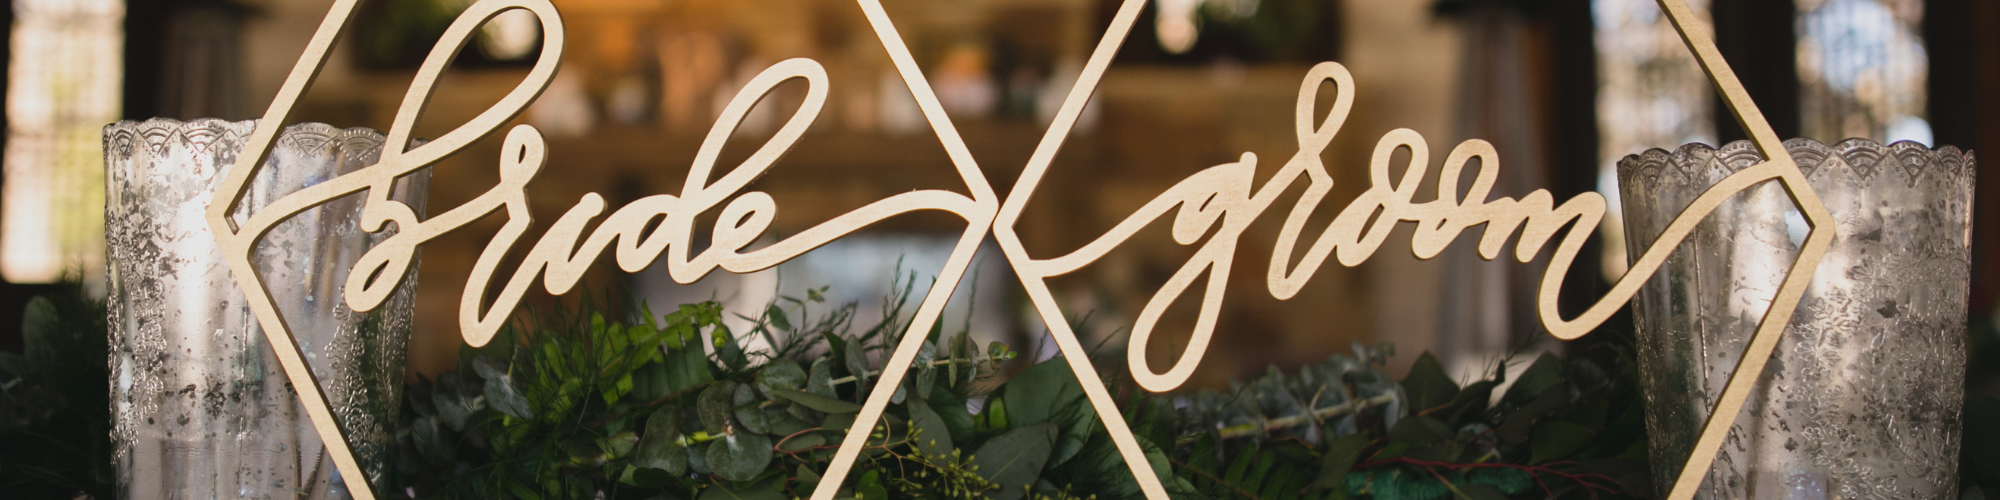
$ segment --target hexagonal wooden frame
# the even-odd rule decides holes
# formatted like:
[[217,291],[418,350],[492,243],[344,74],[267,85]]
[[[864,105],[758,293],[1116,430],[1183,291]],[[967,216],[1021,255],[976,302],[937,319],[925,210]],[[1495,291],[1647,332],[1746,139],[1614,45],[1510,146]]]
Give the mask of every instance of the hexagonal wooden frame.
[[[655,196],[614,213],[578,248],[583,225],[602,211],[602,200],[590,194],[548,232],[489,310],[482,311],[481,293],[470,291],[459,312],[469,344],[484,344],[540,272],[550,293],[565,293],[615,238],[620,265],[630,273],[650,264],[669,245],[669,268],[676,281],[691,282],[717,267],[747,273],[770,267],[890,216],[917,210],[946,210],[969,223],[912,323],[911,332],[929,330],[990,227],[1144,493],[1153,500],[1168,496],[1053,298],[1045,279],[1086,266],[1178,205],[1174,237],[1187,246],[1221,223],[1221,228],[1155,298],[1169,303],[1205,272],[1211,281],[1189,349],[1164,375],[1150,370],[1142,350],[1163,305],[1143,312],[1128,355],[1135,380],[1151,391],[1171,390],[1185,380],[1206,350],[1237,237],[1294,179],[1309,178],[1307,195],[1292,209],[1267,276],[1273,296],[1289,299],[1331,254],[1350,267],[1366,259],[1399,220],[1420,223],[1412,251],[1427,259],[1467,228],[1486,224],[1480,255],[1491,260],[1516,228],[1523,232],[1515,258],[1528,262],[1566,226],[1538,296],[1538,311],[1552,335],[1569,340],[1589,332],[1630,299],[1696,225],[1726,199],[1763,181],[1778,180],[1813,227],[1716,405],[1668,498],[1692,499],[1831,241],[1834,221],[1683,0],[1657,0],[1767,161],[1730,175],[1692,202],[1601,300],[1576,319],[1564,320],[1554,308],[1562,279],[1603,211],[1602,197],[1589,192],[1556,207],[1544,190],[1522,198],[1485,199],[1497,166],[1490,143],[1464,142],[1446,159],[1442,178],[1452,179],[1473,157],[1484,160],[1468,200],[1458,201],[1455,186],[1440,189],[1440,202],[1409,204],[1408,197],[1427,164],[1428,148],[1414,131],[1394,130],[1377,146],[1374,181],[1362,207],[1393,209],[1371,227],[1364,217],[1338,217],[1294,269],[1290,257],[1304,223],[1332,182],[1317,158],[1351,109],[1354,83],[1343,66],[1324,62],[1307,73],[1295,112],[1301,149],[1272,180],[1252,193],[1255,155],[1193,175],[1081,250],[1052,260],[1029,257],[1015,230],[1020,215],[1147,1],[1125,0],[1004,204],[989,186],[878,0],[857,1],[973,196],[927,189],[881,200],[771,246],[743,255],[736,247],[689,257],[673,237],[645,237],[644,228],[656,214],[670,217],[660,233],[687,232],[691,222],[673,220],[673,208],[687,203],[702,211],[721,203],[778,160],[816,116],[825,94],[825,72],[805,58],[780,62],[752,81],[730,104],[709,138],[717,150],[742,117],[771,87],[794,78],[810,83],[808,102],[764,148],[711,185],[708,176],[716,152],[706,142],[681,197]],[[417,245],[503,208],[511,218],[489,249],[504,254],[529,226],[523,190],[547,157],[539,132],[519,125],[507,134],[500,187],[468,204],[424,220],[386,195],[396,178],[425,167],[496,131],[538,97],[558,69],[566,37],[559,15],[549,0],[480,0],[453,24],[421,68],[392,125],[383,158],[374,166],[299,190],[239,220],[230,217],[298,99],[316,76],[360,0],[337,0],[253,134],[207,214],[211,226],[273,349],[341,475],[365,478],[319,386],[250,260],[257,242],[272,226],[306,209],[355,192],[369,192],[362,227],[374,231],[396,221],[399,234],[362,258],[368,272],[353,272],[345,294],[352,309],[363,312],[377,306],[408,268]],[[544,21],[543,54],[520,86],[487,111],[440,138],[410,149],[410,133],[443,70],[479,25],[508,9],[527,9]],[[897,345],[812,499],[832,500],[924,339],[912,333]],[[755,239],[775,208],[767,195],[751,191],[730,201],[718,234]],[[1401,147],[1412,151],[1412,167],[1399,186],[1387,180],[1387,156]],[[1335,110],[1316,127],[1312,119],[1316,93],[1325,81],[1336,86]],[[482,255],[469,290],[484,290],[500,259]],[[375,498],[366,480],[348,484],[357,499]]]

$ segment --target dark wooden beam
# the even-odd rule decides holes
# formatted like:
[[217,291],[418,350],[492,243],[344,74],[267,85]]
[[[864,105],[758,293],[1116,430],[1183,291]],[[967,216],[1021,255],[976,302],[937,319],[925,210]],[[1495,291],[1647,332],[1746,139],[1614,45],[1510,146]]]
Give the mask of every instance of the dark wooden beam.
[[[1794,26],[1796,14],[1792,0],[1758,0],[1754,1],[1714,1],[1711,8],[1717,46],[1778,135],[1785,138],[1799,137],[1800,132],[1799,80],[1797,73]],[[1718,137],[1724,143],[1748,138],[1719,98],[1714,105]]]
[[1975,151],[1978,162],[1978,182],[1974,198],[1973,287],[1972,315],[1990,315],[2000,303],[2000,90],[2000,32],[2000,4],[1990,0],[1927,0],[1923,32],[1930,61],[1928,108],[1936,145],[1952,145]]

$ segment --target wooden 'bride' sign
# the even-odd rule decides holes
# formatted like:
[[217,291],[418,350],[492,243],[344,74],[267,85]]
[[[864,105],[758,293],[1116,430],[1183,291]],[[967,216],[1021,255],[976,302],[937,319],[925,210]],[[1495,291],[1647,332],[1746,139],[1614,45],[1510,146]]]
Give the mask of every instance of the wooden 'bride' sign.
[[[565,294],[614,242],[617,263],[628,273],[647,268],[664,252],[669,273],[678,282],[691,284],[717,268],[739,273],[764,270],[888,217],[928,209],[964,218],[967,227],[910,325],[911,333],[928,332],[989,230],[995,236],[1146,496],[1166,500],[1165,490],[1061,313],[1045,280],[1090,265],[1150,223],[1174,211],[1173,236],[1186,246],[1214,233],[1148,303],[1134,325],[1128,357],[1134,379],[1148,391],[1170,391],[1188,379],[1210,343],[1240,235],[1288,188],[1303,178],[1306,193],[1289,211],[1266,274],[1269,291],[1280,300],[1294,296],[1330,255],[1347,267],[1364,262],[1402,220],[1418,224],[1411,247],[1418,258],[1432,258],[1466,229],[1485,224],[1479,256],[1494,260],[1512,233],[1522,232],[1514,257],[1529,262],[1565,227],[1539,291],[1538,310],[1545,327],[1557,338],[1574,339],[1590,331],[1631,298],[1697,224],[1727,198],[1767,179],[1780,181],[1813,228],[1708,420],[1669,497],[1691,499],[1782,332],[1831,239],[1832,219],[1683,0],[1658,0],[1755,144],[1770,160],[1731,175],[1694,200],[1602,299],[1576,319],[1563,319],[1555,308],[1563,277],[1606,210],[1603,196],[1589,192],[1557,205],[1546,190],[1520,198],[1487,199],[1498,170],[1494,148],[1474,139],[1454,147],[1442,164],[1436,201],[1411,202],[1429,166],[1429,147],[1418,133],[1403,128],[1386,134],[1373,153],[1370,188],[1343,210],[1295,264],[1291,259],[1305,224],[1333,183],[1320,157],[1352,109],[1354,82],[1345,67],[1329,61],[1311,68],[1299,88],[1295,122],[1299,150],[1263,186],[1254,186],[1255,154],[1193,174],[1101,236],[1067,256],[1031,258],[1015,230],[1020,216],[1146,1],[1126,0],[1005,200],[991,189],[878,0],[857,1],[971,194],[925,189],[888,197],[760,249],[743,250],[765,233],[778,207],[765,192],[740,192],[777,162],[815,121],[829,93],[826,71],[811,59],[789,59],[766,68],[730,101],[702,143],[681,194],[648,196],[615,210],[585,236],[586,226],[606,209],[600,196],[588,193],[538,240],[489,306],[482,303],[499,263],[531,225],[525,188],[547,161],[543,136],[531,126],[517,125],[505,135],[498,185],[471,201],[424,220],[388,195],[395,180],[461,150],[514,118],[547,87],[559,67],[566,39],[560,16],[549,0],[480,0],[460,16],[426,58],[397,113],[378,164],[296,191],[242,218],[230,217],[300,96],[313,80],[360,0],[337,0],[254,133],[206,216],[254,312],[334,463],[357,499],[374,496],[322,392],[251,262],[254,246],[272,227],[302,210],[366,190],[362,228],[377,232],[393,221],[397,233],[362,256],[343,291],[349,308],[364,312],[379,306],[409,270],[419,245],[502,209],[509,220],[480,255],[461,301],[460,322],[467,343],[486,344],[539,276],[548,293]],[[543,31],[542,54],[522,83],[492,107],[447,134],[412,149],[410,135],[443,70],[480,25],[509,9],[525,9],[539,18]],[[919,349],[924,335],[911,334],[897,346],[811,499],[832,500]],[[794,78],[807,82],[807,97],[791,118],[747,160],[717,175],[715,165],[723,145],[753,106],[776,86]],[[1205,273],[1209,277],[1189,347],[1166,371],[1155,371],[1142,354],[1161,313]],[[689,255],[696,216],[721,207],[708,248]],[[1319,88],[1334,85],[1333,109],[1322,122],[1312,121]],[[1476,157],[1480,168],[1465,200],[1457,196],[1461,171]],[[1388,177],[1392,155],[1408,149],[1409,165],[1399,182]]]

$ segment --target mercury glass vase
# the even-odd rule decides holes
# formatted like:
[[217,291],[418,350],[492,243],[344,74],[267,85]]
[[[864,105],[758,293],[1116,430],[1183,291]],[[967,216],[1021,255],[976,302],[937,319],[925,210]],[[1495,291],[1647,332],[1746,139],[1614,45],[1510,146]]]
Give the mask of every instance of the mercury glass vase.
[[[1956,497],[1969,289],[1970,223],[1975,164],[1971,153],[1948,147],[1933,150],[1909,141],[1886,145],[1855,138],[1830,146],[1796,138],[1784,143],[1836,222],[1833,240],[1742,413],[1737,418],[1696,496],[1721,499],[1943,499]],[[1781,185],[1771,180],[1729,199],[1700,225],[1644,287],[1633,303],[1654,479],[1662,498],[1679,475],[1702,427],[1809,230]],[[1763,160],[1751,143],[1738,141],[1717,149],[1698,144],[1628,156],[1618,166],[1628,239],[1634,260],[1695,197],[1726,176]]]
[[[114,453],[121,498],[345,498],[348,493],[261,330],[210,231],[204,214],[254,128],[255,122],[153,120],[112,124],[104,129],[111,379]],[[345,306],[341,287],[358,256],[394,231],[369,234],[357,229],[364,194],[355,194],[305,211],[276,226],[260,243],[253,259],[281,315],[286,319],[377,492],[388,485],[415,279],[408,275],[393,296],[376,311],[358,315]],[[376,162],[385,137],[371,130],[304,124],[285,128],[242,203],[250,212],[288,193]],[[401,180],[392,196],[422,211],[429,177],[426,169]]]

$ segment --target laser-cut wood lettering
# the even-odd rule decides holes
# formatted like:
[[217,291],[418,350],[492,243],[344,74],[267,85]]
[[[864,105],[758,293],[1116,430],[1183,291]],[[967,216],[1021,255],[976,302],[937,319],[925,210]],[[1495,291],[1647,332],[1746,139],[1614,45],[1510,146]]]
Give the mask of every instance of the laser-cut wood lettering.
[[[257,242],[272,226],[308,208],[353,193],[367,191],[362,227],[377,232],[393,222],[398,233],[363,256],[343,289],[350,308],[363,312],[380,305],[408,270],[420,245],[499,210],[509,219],[480,256],[460,302],[459,319],[467,343],[487,343],[539,276],[547,293],[565,294],[608,249],[625,272],[639,271],[664,256],[672,279],[688,284],[715,270],[750,272],[768,268],[892,216],[926,209],[951,213],[968,224],[911,323],[911,331],[894,350],[812,498],[832,500],[926,336],[988,231],[995,236],[1146,496],[1166,500],[1166,492],[1063,316],[1045,280],[1091,264],[1150,223],[1174,211],[1173,236],[1180,245],[1202,244],[1141,311],[1127,353],[1134,378],[1149,391],[1168,391],[1184,383],[1210,344],[1240,235],[1287,189],[1303,178],[1306,192],[1287,214],[1266,275],[1269,292],[1280,300],[1294,296],[1330,257],[1345,266],[1360,265],[1382,245],[1395,224],[1417,223],[1410,249],[1420,258],[1431,258],[1468,229],[1483,226],[1478,255],[1495,260],[1512,234],[1520,233],[1514,258],[1526,262],[1555,242],[1550,268],[1539,287],[1538,312],[1552,335],[1569,340],[1589,332],[1630,299],[1690,232],[1725,199],[1766,180],[1781,181],[1812,229],[1675,483],[1670,499],[1692,498],[1832,238],[1833,221],[1683,0],[1658,1],[1767,160],[1726,178],[1689,205],[1605,296],[1575,319],[1563,319],[1555,308],[1563,278],[1606,208],[1602,196],[1590,192],[1558,204],[1546,190],[1489,200],[1499,164],[1492,144],[1474,139],[1457,145],[1442,162],[1436,201],[1411,202],[1430,165],[1428,143],[1415,131],[1396,129],[1380,139],[1369,166],[1371,187],[1341,211],[1295,263],[1292,259],[1305,225],[1333,184],[1320,156],[1351,111],[1355,84],[1345,67],[1328,61],[1311,68],[1301,85],[1294,115],[1299,149],[1261,188],[1252,185],[1258,158],[1252,153],[1191,175],[1082,248],[1052,259],[1029,257],[1015,229],[1021,214],[1147,1],[1125,0],[1005,201],[991,189],[878,0],[856,0],[971,194],[925,189],[884,198],[763,248],[741,251],[764,233],[778,208],[769,195],[743,189],[775,165],[819,116],[830,86],[825,71],[811,59],[791,59],[772,65],[735,94],[701,145],[681,194],[644,197],[612,212],[586,232],[607,207],[595,193],[584,196],[534,244],[489,306],[482,301],[501,259],[531,227],[526,187],[551,160],[538,130],[516,125],[504,136],[499,183],[471,201],[424,220],[388,195],[395,180],[461,150],[513,119],[548,86],[560,64],[566,38],[560,15],[548,0],[480,0],[457,19],[426,58],[396,115],[378,164],[296,191],[239,220],[230,217],[285,121],[322,66],[360,0],[336,0],[255,131],[208,212],[208,219],[255,314],[337,468],[347,478],[365,477],[312,374],[250,261]],[[443,136],[413,148],[410,134],[445,67],[482,24],[511,8],[535,13],[544,30],[541,57],[518,86],[495,105]],[[748,112],[775,87],[794,78],[806,81],[808,95],[798,111],[746,161],[716,176],[715,165],[722,146]],[[1190,345],[1166,371],[1155,371],[1142,354],[1161,313],[1205,274],[1209,277]],[[696,214],[721,206],[709,248],[689,256]],[[1329,82],[1335,90],[1332,110],[1320,124],[1312,121],[1318,89]],[[1393,152],[1408,149],[1411,162],[1400,181],[1388,178]],[[1459,175],[1475,159],[1479,169],[1465,198],[1457,197]],[[373,500],[373,493],[364,481],[349,481],[355,498]]]

